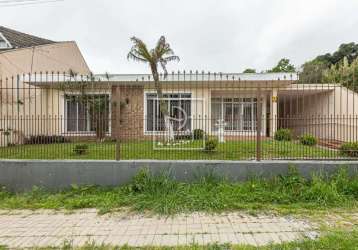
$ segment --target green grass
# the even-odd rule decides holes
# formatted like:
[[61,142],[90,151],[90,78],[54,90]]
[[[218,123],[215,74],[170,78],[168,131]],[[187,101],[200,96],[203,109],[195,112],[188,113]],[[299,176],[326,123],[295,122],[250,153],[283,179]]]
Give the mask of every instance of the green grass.
[[65,242],[61,248],[53,248],[49,247],[45,248],[32,248],[39,250],[48,250],[55,249],[68,250],[72,249],[79,250],[113,250],[117,249],[124,250],[358,250],[358,231],[355,230],[350,232],[343,231],[329,232],[317,240],[304,239],[304,240],[287,243],[264,246],[259,247],[240,245],[220,245],[216,244],[203,246],[193,245],[189,246],[167,247],[130,247],[128,246],[118,247],[102,245],[97,245],[89,243],[82,247],[72,247],[71,243]]
[[[170,146],[165,150],[155,150],[152,141],[130,142],[125,142],[121,144],[121,159],[147,159],[170,160],[246,160],[255,159],[256,155],[256,143],[253,139],[246,141],[230,141],[220,144],[214,152],[206,152],[199,149],[202,143],[201,141],[195,141],[188,144],[181,145],[184,149],[193,148],[199,148],[196,150],[182,150],[176,148],[180,146]],[[44,145],[28,145],[0,148],[0,159],[82,159],[105,160],[111,160],[115,159],[115,143],[88,143],[89,147],[88,153],[84,155],[77,155],[73,153],[74,146],[81,143],[56,144]],[[334,158],[338,157],[338,152],[318,147],[313,147],[301,145],[297,142],[281,142],[270,140],[266,140],[262,142],[262,155],[264,159],[278,159],[311,158],[315,159]]]
[[149,212],[166,215],[198,211],[209,212],[218,212],[243,210],[252,212],[259,211],[276,210],[280,212],[287,211],[293,212],[300,209],[315,210],[322,210],[332,208],[356,209],[358,204],[358,173],[351,177],[347,175],[347,170],[343,168],[332,177],[328,178],[320,176],[314,176],[312,180],[308,180],[300,176],[293,168],[288,176],[281,176],[271,179],[264,179],[254,178],[248,181],[231,183],[211,175],[199,179],[195,182],[190,184],[178,182],[170,178],[168,173],[153,177],[147,170],[140,171],[134,178],[131,184],[121,187],[110,188],[96,187],[80,187],[74,186],[70,189],[59,192],[49,192],[35,187],[31,192],[17,194],[8,192],[4,188],[0,193],[0,209],[65,209],[96,208],[103,212],[109,212],[124,208],[140,212]]

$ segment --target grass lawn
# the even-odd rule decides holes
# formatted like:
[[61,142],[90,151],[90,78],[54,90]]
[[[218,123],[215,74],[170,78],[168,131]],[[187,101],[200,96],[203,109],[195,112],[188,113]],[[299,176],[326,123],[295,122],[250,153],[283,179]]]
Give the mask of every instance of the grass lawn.
[[[230,141],[218,145],[217,149],[213,152],[206,152],[200,149],[202,146],[202,142],[196,141],[190,143],[164,149],[163,145],[155,149],[152,141],[130,142],[125,142],[121,144],[121,159],[137,159],[180,160],[236,160],[248,160],[255,159],[256,151],[256,143],[254,139],[247,141]],[[55,144],[45,145],[26,145],[0,148],[0,159],[78,159],[111,160],[115,159],[115,143],[93,143],[87,143],[89,147],[88,153],[83,155],[77,155],[72,151],[78,143]],[[280,142],[272,140],[266,140],[262,142],[262,157],[265,159],[279,159],[311,158],[316,159],[335,158],[339,157],[338,152],[318,147],[303,146],[297,142]],[[178,149],[179,146],[184,149]],[[193,150],[188,148],[196,148]]]
[[82,187],[74,186],[69,189],[58,192],[50,192],[35,187],[31,192],[21,193],[12,193],[0,188],[0,209],[68,209],[97,208],[103,213],[125,208],[139,212],[148,212],[166,215],[199,211],[208,212],[220,212],[240,210],[251,211],[276,211],[282,213],[288,213],[305,210],[315,211],[329,209],[354,209],[357,213],[358,201],[358,174],[349,177],[344,167],[333,176],[328,179],[327,177],[315,176],[310,180],[303,178],[293,168],[288,176],[280,176],[269,180],[254,178],[248,181],[232,183],[211,175],[203,177],[192,183],[183,183],[173,180],[166,172],[159,176],[154,176],[144,169],[135,176],[131,184],[119,187]]
[[189,246],[167,247],[130,247],[126,246],[120,247],[102,245],[98,247],[94,244],[89,243],[82,247],[74,248],[70,242],[64,242],[62,248],[53,248],[49,247],[45,248],[32,248],[39,250],[49,250],[56,249],[67,250],[71,249],[78,250],[144,250],[356,250],[358,245],[358,231],[356,230],[350,232],[342,231],[327,232],[317,240],[311,240],[307,239],[299,241],[293,242],[259,247],[239,245],[218,245],[218,244],[202,246],[194,245]]

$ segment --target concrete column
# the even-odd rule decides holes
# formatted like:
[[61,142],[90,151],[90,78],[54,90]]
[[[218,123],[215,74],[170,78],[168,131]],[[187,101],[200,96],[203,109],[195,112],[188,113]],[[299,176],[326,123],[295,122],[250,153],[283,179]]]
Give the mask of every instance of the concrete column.
[[278,91],[277,89],[273,89],[271,93],[270,108],[270,135],[272,138],[277,130],[278,122],[277,123],[278,115]]

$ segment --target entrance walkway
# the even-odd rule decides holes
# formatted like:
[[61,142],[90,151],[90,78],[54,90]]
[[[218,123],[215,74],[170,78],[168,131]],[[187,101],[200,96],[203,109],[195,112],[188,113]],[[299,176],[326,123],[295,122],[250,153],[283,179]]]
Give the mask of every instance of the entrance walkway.
[[265,216],[251,216],[240,213],[231,213],[219,215],[210,215],[197,213],[166,218],[150,217],[139,215],[127,215],[118,213],[99,216],[96,210],[82,210],[71,214],[49,211],[26,211],[0,212],[0,245],[5,245],[11,248],[25,247],[58,246],[70,241],[74,246],[80,246],[86,243],[107,244],[117,246],[127,244],[131,246],[165,246],[184,245],[196,243],[201,245],[215,243],[249,244],[255,246],[268,244],[272,242],[277,243],[296,240],[313,230],[307,222],[283,217]]

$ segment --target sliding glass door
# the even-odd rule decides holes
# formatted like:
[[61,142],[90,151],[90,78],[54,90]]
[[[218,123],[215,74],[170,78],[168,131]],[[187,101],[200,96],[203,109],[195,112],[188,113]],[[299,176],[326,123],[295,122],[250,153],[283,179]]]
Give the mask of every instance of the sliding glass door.
[[224,120],[225,124],[225,131],[256,131],[256,122],[257,98],[232,98],[216,97],[211,100],[212,131],[216,131],[217,129],[216,124],[218,120]]

